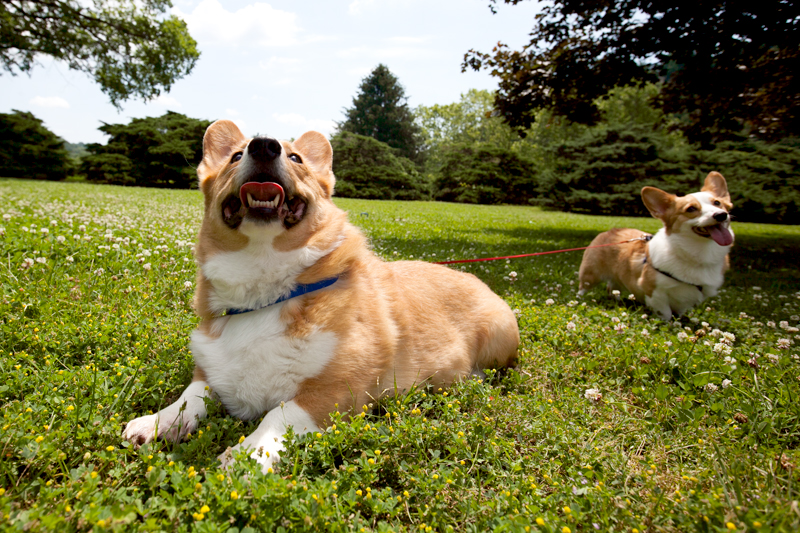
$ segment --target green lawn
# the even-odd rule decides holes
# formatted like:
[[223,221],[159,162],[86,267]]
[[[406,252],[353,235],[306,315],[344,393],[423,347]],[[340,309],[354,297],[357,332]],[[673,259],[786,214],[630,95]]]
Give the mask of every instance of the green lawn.
[[[172,401],[189,382],[193,365],[187,342],[196,321],[190,307],[196,270],[191,251],[203,208],[199,192],[0,180],[0,409],[0,529],[12,531],[137,530],[253,531],[270,530],[631,532],[638,531],[799,531],[798,465],[800,461],[800,334],[800,228],[736,223],[732,267],[721,293],[674,324],[663,323],[634,302],[615,303],[599,288],[577,303],[575,296],[580,252],[463,266],[483,279],[518,312],[522,341],[519,369],[483,382],[470,380],[443,392],[425,389],[384,401],[350,420],[340,417],[326,432],[293,439],[275,473],[264,475],[249,461],[239,461],[229,472],[219,470],[215,457],[257,425],[230,418],[215,404],[201,430],[180,444],[158,443],[135,450],[118,438],[125,421]],[[429,261],[526,253],[587,245],[597,233],[618,225],[656,231],[657,220],[578,216],[529,208],[338,200],[370,237],[376,252],[388,261],[413,258]],[[602,397],[593,401],[586,390],[595,388]]]

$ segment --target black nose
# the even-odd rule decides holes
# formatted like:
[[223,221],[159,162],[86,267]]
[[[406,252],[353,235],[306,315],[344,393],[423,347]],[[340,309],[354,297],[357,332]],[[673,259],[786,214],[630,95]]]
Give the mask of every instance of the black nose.
[[248,154],[258,161],[273,161],[281,152],[281,144],[275,139],[263,137],[257,137],[252,139],[248,146]]
[[726,212],[719,212],[712,216],[716,221],[721,222],[725,221],[728,217],[728,213]]

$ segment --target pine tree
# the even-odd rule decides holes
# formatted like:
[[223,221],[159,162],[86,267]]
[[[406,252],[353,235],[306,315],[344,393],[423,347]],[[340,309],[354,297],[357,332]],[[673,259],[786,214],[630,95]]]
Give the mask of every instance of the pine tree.
[[363,79],[358,94],[353,100],[353,107],[345,110],[346,120],[337,124],[340,132],[348,132],[371,137],[396,149],[400,155],[418,163],[420,162],[420,129],[414,122],[414,116],[408,105],[404,90],[397,77],[393,75],[385,65],[379,64],[370,75]]

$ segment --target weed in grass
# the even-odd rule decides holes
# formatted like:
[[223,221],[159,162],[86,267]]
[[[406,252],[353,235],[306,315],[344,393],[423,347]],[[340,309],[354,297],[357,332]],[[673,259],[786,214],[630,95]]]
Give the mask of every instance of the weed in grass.
[[[672,323],[660,322],[634,301],[609,299],[599,288],[579,302],[575,297],[580,253],[456,266],[482,278],[517,312],[523,338],[518,370],[460,383],[446,391],[423,388],[367,405],[356,417],[334,412],[327,430],[288,439],[283,460],[267,475],[244,458],[222,472],[215,457],[258,425],[228,417],[220,405],[209,401],[209,417],[182,443],[156,442],[136,450],[120,440],[121,422],[172,402],[190,379],[193,364],[186,342],[196,323],[191,307],[195,267],[191,253],[202,207],[200,193],[0,180],[0,281],[0,529],[261,531],[265,530],[396,531],[797,531],[800,527],[797,510],[800,431],[799,270],[793,258],[800,250],[800,228],[737,223],[731,270],[720,294]],[[369,235],[376,252],[388,260],[415,259],[430,261],[515,254],[586,245],[597,233],[619,225],[655,231],[658,220],[591,217],[543,212],[534,208],[336,200]]]

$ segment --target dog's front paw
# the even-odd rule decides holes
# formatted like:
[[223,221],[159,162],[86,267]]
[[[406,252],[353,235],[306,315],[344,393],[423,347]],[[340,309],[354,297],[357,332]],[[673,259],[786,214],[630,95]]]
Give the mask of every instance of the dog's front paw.
[[275,462],[279,461],[279,456],[277,452],[270,452],[261,447],[255,448],[247,446],[246,441],[233,447],[229,447],[217,458],[221,463],[221,468],[227,469],[236,461],[236,456],[245,450],[251,452],[250,457],[255,460],[260,466],[263,473],[268,473]]
[[179,440],[192,430],[195,423],[184,423],[181,416],[175,417],[166,417],[161,412],[156,414],[140,417],[128,422],[122,434],[122,438],[130,442],[136,447],[149,443],[158,438],[160,438],[174,442]]

